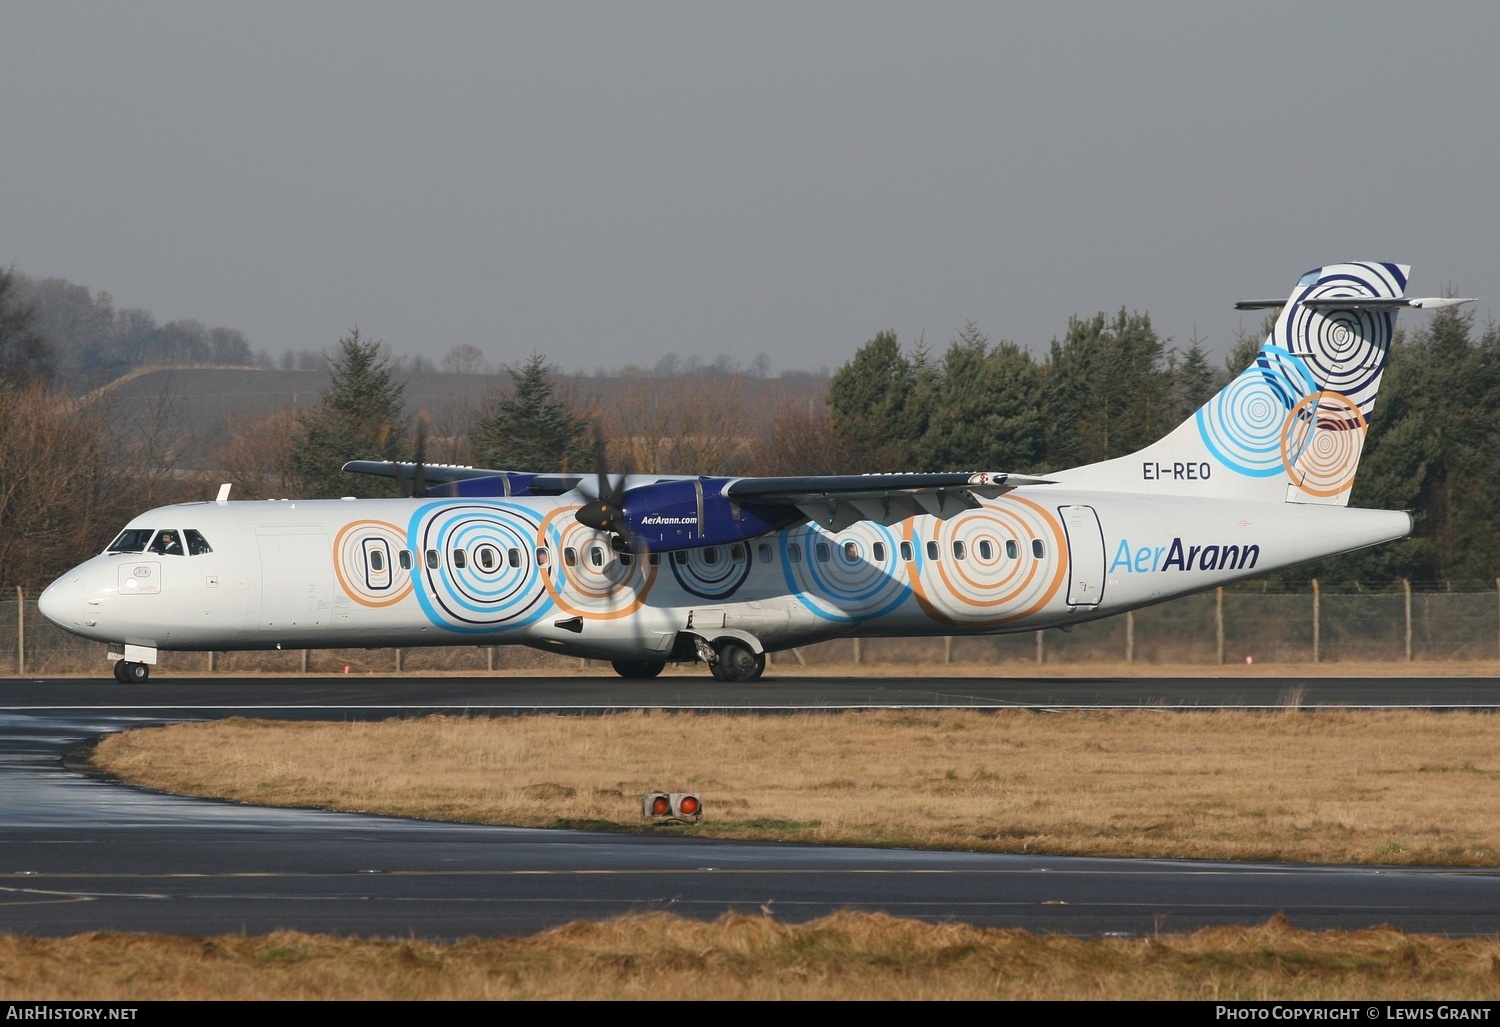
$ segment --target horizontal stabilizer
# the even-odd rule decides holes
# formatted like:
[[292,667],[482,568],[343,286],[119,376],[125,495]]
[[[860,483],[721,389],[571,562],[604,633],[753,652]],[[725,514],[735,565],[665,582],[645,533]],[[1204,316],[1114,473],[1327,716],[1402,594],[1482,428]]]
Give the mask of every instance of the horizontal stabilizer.
[[[1475,298],[1443,297],[1323,297],[1301,300],[1299,305],[1312,310],[1359,309],[1375,310],[1420,309],[1433,309],[1475,302]],[[1234,309],[1241,310],[1268,309],[1282,309],[1289,301],[1283,300],[1254,300],[1237,302]]]

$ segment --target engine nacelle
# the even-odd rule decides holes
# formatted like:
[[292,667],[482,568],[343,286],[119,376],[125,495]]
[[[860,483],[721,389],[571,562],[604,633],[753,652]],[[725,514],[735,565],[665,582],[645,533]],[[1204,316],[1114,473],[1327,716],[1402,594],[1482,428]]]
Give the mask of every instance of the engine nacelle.
[[723,488],[733,478],[698,478],[689,480],[661,482],[638,486],[625,491],[622,497],[621,517],[630,535],[632,549],[666,552],[744,541],[781,529],[802,519],[803,515],[796,507],[776,504],[739,504],[722,495]]

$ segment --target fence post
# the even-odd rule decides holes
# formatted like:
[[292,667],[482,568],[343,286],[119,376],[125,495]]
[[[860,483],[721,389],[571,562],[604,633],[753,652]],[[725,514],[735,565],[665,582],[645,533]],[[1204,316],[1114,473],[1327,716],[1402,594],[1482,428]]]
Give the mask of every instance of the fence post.
[[1134,659],[1134,626],[1133,611],[1127,611],[1125,617],[1126,647],[1125,658],[1127,663],[1132,663]]
[[1224,589],[1219,586],[1216,590],[1216,612],[1215,616],[1216,630],[1216,657],[1218,665],[1223,665],[1225,661],[1225,637],[1223,615]]
[[24,593],[23,588],[18,585],[16,589],[18,607],[17,608],[17,647],[18,675],[24,677],[26,672],[25,665],[25,644]]
[[1320,598],[1319,583],[1317,579],[1312,579],[1312,589],[1313,603],[1312,612],[1313,616],[1312,621],[1313,660],[1315,664],[1320,662]]
[[1403,578],[1405,633],[1405,658],[1407,662],[1413,661],[1412,638],[1412,594],[1409,580]]
[[1041,629],[1036,632],[1036,662],[1040,664],[1044,662],[1045,658],[1044,643],[1044,634]]

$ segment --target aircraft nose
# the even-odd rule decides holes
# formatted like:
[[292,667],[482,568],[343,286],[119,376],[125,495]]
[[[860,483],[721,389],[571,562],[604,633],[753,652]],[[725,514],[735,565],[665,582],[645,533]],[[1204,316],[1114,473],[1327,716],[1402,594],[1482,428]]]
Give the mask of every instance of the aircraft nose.
[[38,598],[38,609],[45,618],[55,625],[66,630],[80,626],[84,615],[82,577],[75,572],[70,572],[47,587]]

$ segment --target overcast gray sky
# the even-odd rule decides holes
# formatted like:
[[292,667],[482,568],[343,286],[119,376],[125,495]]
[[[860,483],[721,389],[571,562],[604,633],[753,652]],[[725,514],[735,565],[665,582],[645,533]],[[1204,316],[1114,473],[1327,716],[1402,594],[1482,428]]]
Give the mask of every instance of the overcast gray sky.
[[666,353],[770,357],[775,369],[837,367],[879,329],[944,345],[969,318],[990,335],[1042,349],[1074,313],[1148,310],[1161,333],[1184,345],[1195,328],[1216,354],[1259,319],[1232,311],[1235,300],[1286,295],[1304,269],[1349,258],[1413,263],[1412,292],[1481,295],[1480,316],[1499,306],[1500,4],[1290,3],[394,3],[0,2],[0,263],[110,291],[120,305],[242,329],[255,349],[325,348],[353,324],[399,351],[438,357],[461,342],[509,363],[538,350],[570,371],[653,363]]

